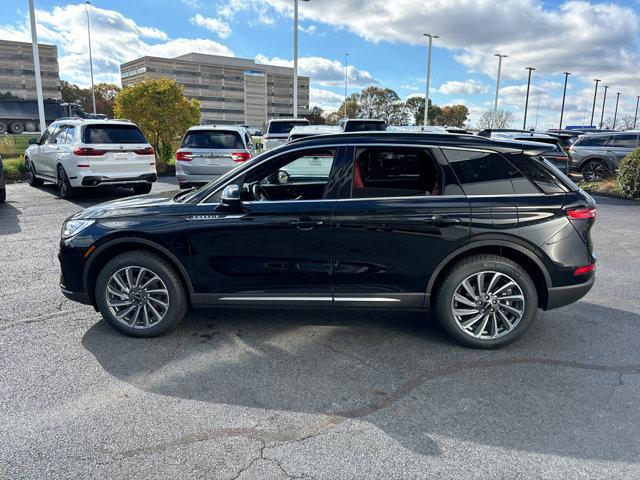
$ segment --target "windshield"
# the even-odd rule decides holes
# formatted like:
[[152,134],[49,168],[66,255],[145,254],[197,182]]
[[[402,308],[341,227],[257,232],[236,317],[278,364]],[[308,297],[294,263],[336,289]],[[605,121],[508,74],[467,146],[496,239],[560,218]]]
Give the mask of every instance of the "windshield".
[[289,134],[295,126],[306,125],[310,124],[306,121],[276,121],[269,123],[267,134]]
[[85,127],[83,137],[83,143],[88,144],[146,144],[147,142],[141,131],[134,125],[89,125]]
[[242,138],[237,131],[225,131],[215,130],[207,131],[195,130],[187,132],[181,145],[181,148],[223,149],[236,150],[245,148]]

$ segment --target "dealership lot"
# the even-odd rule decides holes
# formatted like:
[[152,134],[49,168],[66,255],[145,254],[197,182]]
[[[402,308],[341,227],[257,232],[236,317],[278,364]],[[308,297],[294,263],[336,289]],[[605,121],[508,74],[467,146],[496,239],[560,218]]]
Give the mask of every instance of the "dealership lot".
[[[0,207],[0,460],[0,478],[132,477],[153,478],[466,478],[536,477],[635,478],[640,477],[639,399],[640,393],[640,307],[637,274],[640,257],[640,204],[600,197],[593,237],[598,255],[598,279],[595,287],[580,303],[544,313],[524,338],[508,348],[491,352],[465,349],[452,343],[435,322],[418,313],[246,310],[194,311],[171,335],[153,339],[132,339],[112,331],[93,309],[66,301],[58,289],[57,245],[62,221],[80,208],[130,193],[126,190],[108,190],[72,201],[59,200],[52,186],[36,189],[20,184],[7,186],[8,203]],[[176,188],[168,179],[153,186],[155,191]]]

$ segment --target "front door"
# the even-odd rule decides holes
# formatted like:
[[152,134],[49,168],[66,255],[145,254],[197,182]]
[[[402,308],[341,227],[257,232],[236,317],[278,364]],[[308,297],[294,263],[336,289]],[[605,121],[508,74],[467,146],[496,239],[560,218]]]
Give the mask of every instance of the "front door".
[[220,204],[215,196],[209,203],[201,203],[193,209],[189,233],[192,275],[194,279],[194,303],[249,305],[289,304],[296,305],[331,305],[330,269],[331,265],[331,218],[336,199],[325,193],[327,182],[335,160],[342,149],[324,148],[320,150],[300,150],[279,155],[247,172],[240,178],[230,180],[242,187],[242,207],[231,211]]
[[448,255],[468,242],[470,223],[470,206],[438,148],[357,145],[351,149],[352,187],[346,198],[339,199],[334,212],[334,261],[332,273],[334,289],[334,300],[337,306],[362,306],[423,307],[431,274]]

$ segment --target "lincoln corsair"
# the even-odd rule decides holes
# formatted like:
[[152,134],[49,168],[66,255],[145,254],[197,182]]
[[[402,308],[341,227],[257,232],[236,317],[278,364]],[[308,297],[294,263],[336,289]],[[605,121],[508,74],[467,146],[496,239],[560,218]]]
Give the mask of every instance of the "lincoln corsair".
[[278,307],[432,310],[442,326],[456,341],[469,346],[487,348],[503,345],[520,337],[535,320],[538,309],[550,310],[576,301],[587,293],[594,282],[595,260],[590,235],[596,212],[595,201],[544,158],[550,145],[447,134],[368,132],[317,136],[293,141],[255,157],[202,188],[116,200],[83,210],[64,222],[60,247],[61,289],[68,298],[94,306],[113,327],[127,334],[142,337],[156,336],[176,326],[189,307],[259,306]]

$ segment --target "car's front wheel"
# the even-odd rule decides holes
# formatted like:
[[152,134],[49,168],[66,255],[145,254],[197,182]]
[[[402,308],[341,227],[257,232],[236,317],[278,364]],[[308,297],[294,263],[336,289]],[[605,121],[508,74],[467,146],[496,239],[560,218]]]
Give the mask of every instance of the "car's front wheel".
[[463,260],[449,271],[436,296],[436,315],[441,325],[455,340],[464,345],[479,348],[491,348],[505,345],[514,341],[524,333],[537,316],[538,300],[536,288],[531,278],[522,267],[508,258],[488,254],[469,257]]
[[609,169],[602,161],[598,160],[589,160],[583,165],[582,169],[582,173],[584,180],[591,182],[592,181],[599,181],[606,178],[610,177],[611,173]]
[[176,326],[183,318],[187,309],[187,300],[184,286],[179,276],[171,265],[154,253],[139,250],[120,254],[108,262],[98,274],[95,289],[95,297],[97,306],[104,319],[115,328],[128,335],[140,337],[153,337],[168,331]]
[[40,179],[36,177],[35,169],[30,159],[25,159],[26,179],[28,184],[33,187],[41,187],[44,182]]

